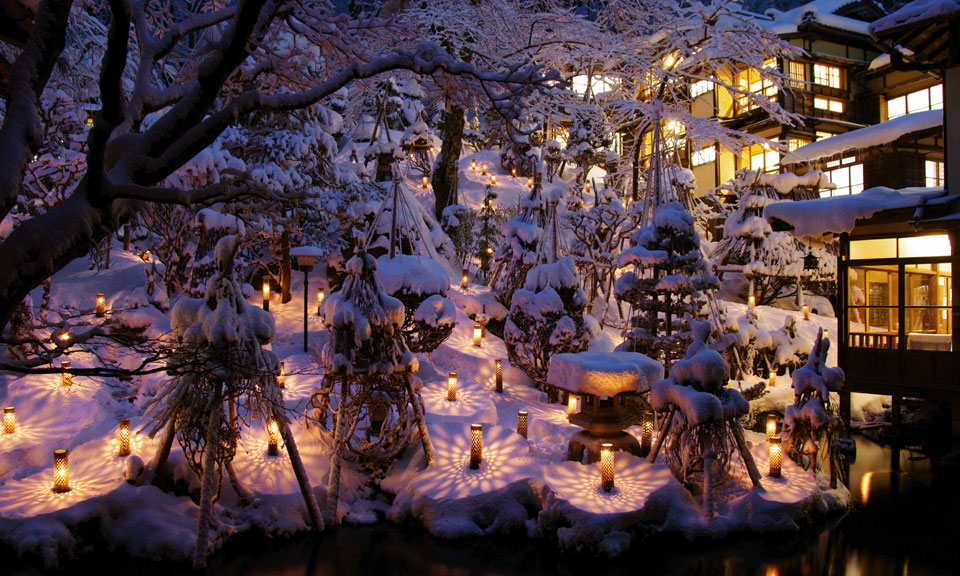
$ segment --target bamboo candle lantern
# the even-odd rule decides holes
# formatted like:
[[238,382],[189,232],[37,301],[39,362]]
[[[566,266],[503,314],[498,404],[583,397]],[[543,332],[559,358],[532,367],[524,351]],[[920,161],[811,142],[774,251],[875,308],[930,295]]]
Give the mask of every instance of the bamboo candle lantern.
[[54,450],[53,455],[53,491],[57,493],[64,493],[70,491],[68,454],[68,450]]
[[73,376],[71,372],[71,364],[69,360],[65,360],[61,362],[61,368],[63,371],[61,375],[61,386],[71,386],[73,382]]
[[268,455],[273,456],[278,456],[279,436],[280,436],[278,423],[274,417],[270,417],[267,424],[268,448]]
[[516,168],[512,168],[511,175],[512,173],[512,177],[516,178],[517,174],[517,172]]
[[781,477],[782,449],[780,436],[774,436],[769,439],[769,476],[776,478]]
[[427,176],[423,176],[422,179],[422,187],[424,188],[428,188],[429,181]]
[[14,407],[4,407],[3,414],[3,434],[7,435],[10,434],[14,434],[16,430],[16,416]]
[[482,458],[482,424],[471,424],[470,431],[470,461],[469,468],[475,470],[479,468]]
[[270,286],[269,279],[264,278],[262,286],[262,307],[264,311],[269,311],[270,290]]
[[322,315],[322,303],[325,297],[325,293],[322,288],[318,288],[317,295],[317,315],[320,316]]
[[496,186],[497,184],[497,178],[495,174],[494,174],[492,175],[491,176],[491,185]]
[[517,431],[518,434],[527,439],[528,427],[528,412],[523,410],[518,412]]
[[95,300],[96,306],[96,317],[104,317],[106,313],[106,304],[105,295],[102,293],[98,293]]
[[457,372],[449,372],[448,378],[447,401],[451,402],[456,401],[457,388],[458,382],[458,377]]
[[748,299],[748,304],[750,308],[755,308],[756,306],[756,299],[754,295],[750,295]]
[[470,169],[471,171],[475,171],[476,169],[476,162],[475,160],[471,160]]
[[588,193],[590,192],[591,186],[590,182],[588,180],[585,184],[585,192]]
[[650,411],[646,411],[642,414],[641,427],[641,451],[645,453],[649,452],[651,446],[654,427],[654,413]]
[[495,388],[497,393],[503,393],[503,376],[502,359],[495,359]]
[[823,332],[823,339],[829,339],[829,331],[828,329],[824,329]]
[[808,305],[804,305],[803,308],[803,312],[804,320],[810,321],[810,310]]
[[130,419],[119,419],[118,424],[118,456],[127,456],[131,453],[130,446]]
[[777,377],[776,371],[772,370],[770,371],[769,372],[769,386],[772,387],[776,385],[776,375]]
[[532,178],[528,178],[527,181],[527,188],[533,188],[533,180]]
[[281,388],[285,388],[285,366],[284,361],[279,361],[278,369],[279,371],[277,378],[279,387]]
[[480,323],[475,323],[473,331],[473,347],[481,347],[482,341],[482,336],[483,328]]
[[777,428],[777,416],[774,414],[768,414],[766,422],[766,439],[769,441],[772,437],[776,436]]
[[460,285],[462,289],[467,289],[469,284],[469,271],[467,268],[463,268],[461,274],[461,281]]
[[568,394],[567,414],[570,416],[576,414],[577,410],[578,396],[574,394]]
[[601,486],[604,492],[610,492],[614,486],[614,452],[612,443],[607,442],[601,444],[600,454],[601,464]]
[[486,164],[483,164],[481,168],[481,175],[486,177],[488,169]]

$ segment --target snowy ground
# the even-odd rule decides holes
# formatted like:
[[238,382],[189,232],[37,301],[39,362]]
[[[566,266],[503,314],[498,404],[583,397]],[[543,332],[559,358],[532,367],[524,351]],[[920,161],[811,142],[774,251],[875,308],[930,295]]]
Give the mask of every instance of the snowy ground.
[[[545,396],[530,387],[524,374],[508,365],[502,341],[488,333],[481,347],[473,347],[471,310],[484,298],[486,288],[472,285],[464,292],[454,285],[449,296],[458,307],[458,323],[451,337],[435,352],[420,357],[428,426],[439,460],[426,469],[418,442],[375,485],[349,465],[344,470],[338,515],[344,522],[373,522],[384,516],[395,522],[414,517],[437,536],[450,537],[515,532],[533,537],[556,534],[562,546],[608,554],[621,553],[636,535],[671,530],[691,537],[720,535],[739,530],[794,530],[809,515],[845,507],[849,497],[846,489],[824,490],[823,481],[785,461],[781,480],[764,476],[762,488],[752,489],[741,462],[734,460],[726,491],[712,519],[705,519],[697,503],[664,466],[617,453],[615,490],[607,494],[599,489],[600,467],[565,461],[568,440],[579,428],[568,423],[564,406],[546,403]],[[155,390],[164,377],[163,373],[126,382],[76,377],[71,388],[60,387],[58,375],[20,377],[5,373],[0,378],[2,404],[16,407],[18,429],[14,435],[0,435],[0,541],[21,555],[38,556],[50,567],[77,550],[79,532],[96,531],[111,548],[139,557],[182,561],[189,557],[195,540],[197,507],[188,496],[165,493],[153,487],[130,485],[156,450],[156,441],[144,435],[140,399]],[[272,536],[308,530],[308,521],[288,459],[266,455],[266,430],[244,428],[234,467],[256,501],[244,507],[226,480],[216,507],[219,523],[212,531],[215,548],[236,532],[254,531]],[[142,290],[145,263],[115,245],[111,270],[91,273],[83,258],[53,277],[52,305],[91,307],[95,293],[106,292],[110,308],[142,306],[125,314],[154,322],[149,332],[157,336],[170,328],[165,316],[147,305]],[[275,294],[270,307],[277,321],[277,338],[271,347],[286,364],[285,405],[294,418],[303,414],[311,391],[322,375],[318,351],[326,337],[313,300],[308,297],[308,352],[303,352],[303,274],[294,274],[293,301],[282,305]],[[330,447],[327,434],[297,418],[292,427],[310,479],[322,503],[328,474]],[[501,204],[512,205],[527,191],[525,179],[500,174],[495,153],[482,152],[464,157],[465,167],[475,157],[498,175]],[[69,448],[72,492],[53,494],[51,450]],[[755,403],[754,411],[781,410],[793,400],[788,378],[782,376],[770,393]],[[484,423],[484,457],[479,470],[468,469],[469,424]],[[199,488],[176,442],[170,459],[184,494]],[[461,201],[478,207],[487,177],[465,170]],[[117,418],[131,418],[133,456],[116,456]],[[836,319],[814,316],[798,323],[802,337],[811,341],[820,327],[836,331]],[[747,432],[760,471],[767,472],[767,454],[763,435]],[[760,307],[761,329],[780,328],[787,311]],[[458,401],[446,402],[446,377],[451,370],[459,373]],[[518,410],[529,411],[528,440],[515,433]],[[495,393],[494,359],[504,359],[504,392]],[[74,366],[92,365],[93,358],[81,354],[71,357]],[[742,304],[727,303],[731,316],[742,315]],[[325,281],[315,276],[310,282],[312,292]],[[250,301],[259,305],[259,292]]]

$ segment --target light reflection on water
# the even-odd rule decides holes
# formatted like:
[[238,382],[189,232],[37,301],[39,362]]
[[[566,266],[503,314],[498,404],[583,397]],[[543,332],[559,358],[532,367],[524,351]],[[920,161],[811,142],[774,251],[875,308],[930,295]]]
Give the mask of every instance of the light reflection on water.
[[[370,526],[345,526],[317,537],[303,536],[288,540],[234,542],[214,556],[208,573],[241,576],[279,575],[316,576],[361,574],[447,576],[486,574],[552,574],[586,576],[641,574],[697,576],[922,576],[960,573],[960,498],[957,472],[931,471],[937,465],[919,454],[905,451],[892,460],[893,450],[858,437],[858,456],[849,473],[855,507],[847,516],[794,533],[774,535],[743,535],[717,541],[688,542],[654,537],[634,546],[623,558],[608,560],[558,552],[553,542],[515,537],[493,537],[448,541],[431,538],[420,526],[398,526],[385,522]],[[141,562],[110,559],[101,561],[115,570],[128,563],[139,574],[170,574],[170,566],[146,566]],[[76,567],[96,570],[103,565],[88,561]]]

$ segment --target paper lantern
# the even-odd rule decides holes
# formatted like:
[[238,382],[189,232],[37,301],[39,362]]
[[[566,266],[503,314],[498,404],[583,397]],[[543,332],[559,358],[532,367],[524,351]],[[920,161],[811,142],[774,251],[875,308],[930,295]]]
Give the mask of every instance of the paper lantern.
[[772,370],[770,371],[769,372],[769,386],[772,387],[776,385],[776,375],[777,377],[776,371]]
[[65,360],[61,362],[61,368],[63,371],[61,375],[61,386],[69,386],[73,384],[71,369],[71,364],[69,360]]
[[491,185],[496,186],[497,184],[497,178],[495,174],[493,175],[491,175]]
[[574,394],[569,394],[568,399],[567,412],[569,416],[573,415],[577,413],[577,408],[578,396]]
[[518,412],[517,431],[518,434],[527,439],[528,416],[528,412],[523,410]]
[[457,372],[449,372],[448,378],[447,401],[451,402],[456,401],[456,395],[457,391],[458,379]]
[[809,321],[810,317],[810,310],[808,305],[804,305],[803,308],[803,312],[804,320],[805,320]]
[[781,444],[781,438],[778,436],[773,436],[768,440],[769,444],[769,476],[776,478],[781,477],[782,447]]
[[268,455],[273,456],[278,456],[279,437],[280,435],[278,423],[274,417],[270,417],[267,424],[268,448]]
[[322,288],[318,288],[317,295],[317,314],[318,316],[322,315],[322,303],[325,296],[325,292]]
[[766,422],[766,439],[769,441],[772,437],[776,436],[777,428],[777,415],[770,413],[772,414],[768,414]]
[[263,302],[262,307],[264,311],[269,311],[270,288],[270,284],[268,278],[264,278],[262,286],[262,297]]
[[478,469],[482,459],[482,424],[471,424],[470,431],[470,469]]
[[495,359],[495,384],[497,393],[503,393],[503,378],[502,359]]
[[278,370],[279,372],[277,377],[279,388],[285,388],[285,365],[283,360],[279,362]]
[[4,407],[3,414],[3,434],[15,434],[16,422],[15,407]]
[[463,267],[461,275],[461,289],[467,289],[469,284],[469,270]]
[[756,304],[756,300],[754,295],[750,295],[748,299],[748,304],[750,308],[755,308]]
[[483,328],[481,324],[475,323],[473,331],[473,347],[481,347],[482,341],[482,332]]
[[53,491],[57,493],[62,493],[70,491],[68,453],[68,451],[63,449],[53,451]]
[[649,452],[651,446],[654,427],[654,413],[650,411],[646,411],[642,414],[641,427],[641,450],[645,453]]
[[428,188],[429,181],[427,176],[423,176],[422,179],[422,187],[424,188]]
[[98,293],[96,296],[96,316],[101,317],[105,316],[106,310],[106,304],[105,295],[102,293]]
[[607,442],[601,444],[600,454],[601,464],[601,485],[604,492],[610,492],[614,486],[614,452],[612,443]]
[[118,424],[118,456],[126,456],[130,454],[130,419],[119,419]]

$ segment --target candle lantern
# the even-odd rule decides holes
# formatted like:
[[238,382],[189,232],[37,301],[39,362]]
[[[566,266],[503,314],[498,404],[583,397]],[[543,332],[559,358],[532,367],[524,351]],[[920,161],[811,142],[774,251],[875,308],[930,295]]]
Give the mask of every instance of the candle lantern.
[[457,372],[449,372],[448,376],[448,380],[447,401],[451,402],[456,401],[456,396],[458,380]]
[[70,492],[68,455],[68,450],[60,450],[55,450],[53,454],[53,491],[58,493]]
[[119,419],[118,424],[118,456],[126,456],[130,454],[130,419]]
[[422,179],[422,186],[423,188],[427,188],[429,183],[428,178],[427,176],[423,176]]
[[570,393],[572,394],[568,394],[568,402],[567,409],[568,417],[577,413],[577,407],[579,399],[577,395]]
[[279,370],[277,378],[279,387],[281,388],[285,388],[285,366],[284,361],[279,361],[278,371]]
[[68,345],[72,337],[70,333],[68,328],[61,330],[57,335],[57,339],[60,343],[64,345]]
[[588,180],[585,184],[585,192],[588,193],[590,192],[591,186],[590,182]]
[[829,331],[828,329],[824,329],[823,332],[823,339],[829,339]]
[[471,171],[475,171],[476,169],[476,162],[475,160],[471,160],[470,169]]
[[473,331],[473,347],[481,347],[482,335],[482,325],[478,323],[475,323]]
[[512,173],[512,177],[516,178],[517,174],[517,172],[516,168],[512,168],[511,175]]
[[777,415],[770,413],[772,414],[768,414],[766,422],[766,438],[768,441],[776,435],[777,429]]
[[487,175],[487,171],[488,169],[486,164],[483,164],[481,168],[481,173],[484,177],[485,176]]
[[527,181],[527,188],[532,188],[533,186],[533,180],[532,178],[528,178]]
[[601,458],[601,485],[604,492],[610,492],[614,486],[614,452],[612,443],[606,442],[601,444],[600,454]]
[[650,449],[652,441],[652,437],[654,429],[654,413],[650,411],[646,411],[642,414],[641,427],[641,451],[644,453],[648,453]]
[[810,317],[810,310],[808,305],[804,305],[803,308],[803,312],[804,320],[805,320],[809,321]]
[[105,295],[102,293],[98,293],[96,296],[96,316],[101,317],[105,316],[106,310],[106,304]]
[[777,478],[781,477],[781,469],[782,453],[781,438],[778,436],[774,436],[769,439],[769,475],[772,477]]
[[776,375],[777,377],[776,371],[772,370],[770,371],[769,372],[769,386],[772,387],[776,385]]
[[3,434],[15,434],[16,422],[15,407],[4,407],[3,414]]
[[503,393],[503,378],[502,359],[495,359],[495,384],[497,393]]
[[756,300],[755,296],[751,294],[748,299],[748,304],[750,308],[755,308],[756,304]]
[[270,290],[270,286],[269,279],[264,278],[262,286],[262,307],[264,311],[269,311]]
[[482,458],[482,424],[471,424],[470,431],[470,462],[469,467],[474,470],[479,468]]
[[469,282],[469,270],[463,267],[461,275],[461,289],[467,289]]
[[528,416],[528,412],[523,410],[518,412],[517,433],[523,437],[527,439]]
[[318,288],[317,295],[317,315],[320,316],[322,315],[322,303],[325,296],[325,292],[322,288]]
[[268,447],[268,455],[273,456],[278,456],[279,435],[280,437],[278,421],[273,417],[269,417],[267,425]]
[[63,371],[61,375],[61,382],[62,386],[69,386],[73,384],[71,369],[71,364],[69,360],[65,360],[61,362],[61,368]]
[[497,184],[497,178],[495,174],[493,175],[491,175],[491,185],[495,185],[494,186]]

